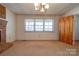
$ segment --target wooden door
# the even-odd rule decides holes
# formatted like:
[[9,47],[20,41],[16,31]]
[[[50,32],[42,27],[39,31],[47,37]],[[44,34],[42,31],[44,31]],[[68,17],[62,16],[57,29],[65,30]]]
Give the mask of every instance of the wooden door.
[[59,34],[59,40],[64,42],[64,39],[63,41],[64,37],[64,29],[65,31],[64,24],[64,19],[62,17],[59,21],[59,32],[60,36]]
[[68,26],[69,26],[67,35],[68,35],[67,43],[72,44],[73,44],[73,21],[74,17],[73,16],[69,16],[67,17],[68,19],[67,20],[69,24]]
[[59,20],[59,40],[65,43],[69,44],[73,44],[73,16],[66,16],[68,17],[63,17],[63,18]]

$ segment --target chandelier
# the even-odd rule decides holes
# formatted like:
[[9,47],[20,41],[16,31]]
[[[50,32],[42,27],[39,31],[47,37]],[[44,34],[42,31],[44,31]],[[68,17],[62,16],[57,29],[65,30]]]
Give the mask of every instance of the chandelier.
[[45,3],[34,3],[35,9],[36,10],[41,11],[39,12],[44,12],[49,8],[49,4]]

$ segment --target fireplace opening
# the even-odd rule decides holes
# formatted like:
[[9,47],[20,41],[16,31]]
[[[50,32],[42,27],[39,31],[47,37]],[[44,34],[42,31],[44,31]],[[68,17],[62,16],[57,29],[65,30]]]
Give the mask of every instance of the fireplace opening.
[[0,32],[0,45],[1,43],[1,30]]

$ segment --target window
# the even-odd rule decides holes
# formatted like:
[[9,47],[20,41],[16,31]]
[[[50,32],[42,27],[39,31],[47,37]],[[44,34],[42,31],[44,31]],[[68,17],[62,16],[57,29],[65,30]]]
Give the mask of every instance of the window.
[[26,19],[25,22],[25,31],[30,31],[37,32],[41,32],[39,31],[43,32],[46,31],[44,32],[48,31],[46,32],[50,31],[53,31],[54,27],[53,29],[54,25],[54,20],[50,19]]
[[40,20],[36,19],[35,22],[35,31],[43,31],[43,20],[39,19]]
[[28,31],[34,31],[34,20],[32,19],[27,19],[29,20],[25,20],[25,30]]
[[44,31],[52,31],[53,29],[53,21],[52,23],[53,20],[48,19],[44,21]]

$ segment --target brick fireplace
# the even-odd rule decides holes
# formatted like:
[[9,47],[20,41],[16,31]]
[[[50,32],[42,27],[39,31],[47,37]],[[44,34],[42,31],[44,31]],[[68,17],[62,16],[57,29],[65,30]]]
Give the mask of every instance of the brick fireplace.
[[7,21],[0,19],[0,53],[7,49],[9,46],[10,48],[10,43],[9,45],[6,41],[6,29]]

